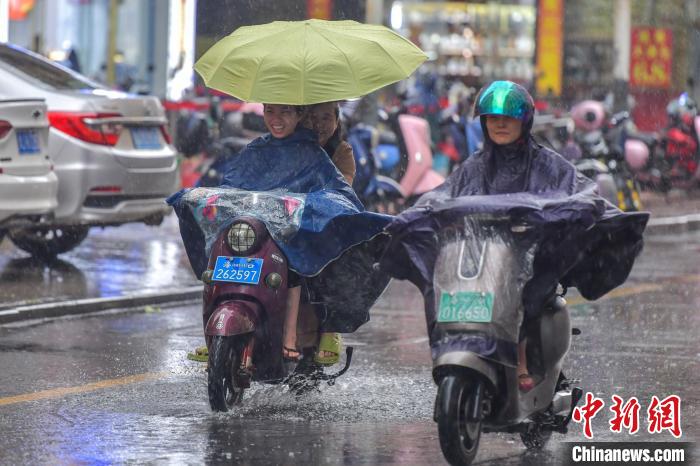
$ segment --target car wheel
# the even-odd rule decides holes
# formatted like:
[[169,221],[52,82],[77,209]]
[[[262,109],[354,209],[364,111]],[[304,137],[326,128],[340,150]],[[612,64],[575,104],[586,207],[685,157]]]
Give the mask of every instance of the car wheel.
[[143,221],[145,225],[152,226],[158,226],[162,224],[164,218],[162,214],[155,214],[144,219]]
[[64,227],[32,228],[10,231],[9,236],[14,245],[35,257],[42,259],[53,259],[59,254],[64,253],[73,249],[79,245],[88,235],[89,227],[85,226],[66,226]]

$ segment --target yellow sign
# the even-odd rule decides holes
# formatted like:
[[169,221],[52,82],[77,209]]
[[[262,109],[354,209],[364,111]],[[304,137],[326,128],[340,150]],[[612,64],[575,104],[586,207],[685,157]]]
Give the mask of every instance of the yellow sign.
[[536,71],[536,90],[539,97],[553,96],[560,96],[562,88],[562,72],[563,38],[562,30],[563,18],[563,0],[539,0],[537,22]]

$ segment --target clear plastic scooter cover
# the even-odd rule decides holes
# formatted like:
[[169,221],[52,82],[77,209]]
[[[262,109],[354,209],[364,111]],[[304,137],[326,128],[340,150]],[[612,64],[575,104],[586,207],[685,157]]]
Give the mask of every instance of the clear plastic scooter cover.
[[249,216],[261,220],[266,226],[270,234],[275,240],[284,242],[299,230],[305,203],[305,195],[297,193],[291,193],[281,190],[259,192],[243,190],[232,188],[194,188],[184,194],[182,200],[192,212],[205,237],[207,256],[215,240],[223,230],[229,226],[239,216]]
[[[484,357],[495,356],[494,344],[496,340],[517,344],[520,326],[524,315],[522,298],[524,286],[532,276],[536,245],[521,233],[511,232],[511,224],[508,219],[485,216],[471,216],[465,218],[462,224],[439,232],[440,249],[434,269],[435,309],[438,325],[444,324],[455,329],[444,334],[443,341],[436,342],[443,352],[449,347],[476,352]],[[484,300],[475,307],[472,298]],[[477,342],[479,333],[485,337],[481,343]]]

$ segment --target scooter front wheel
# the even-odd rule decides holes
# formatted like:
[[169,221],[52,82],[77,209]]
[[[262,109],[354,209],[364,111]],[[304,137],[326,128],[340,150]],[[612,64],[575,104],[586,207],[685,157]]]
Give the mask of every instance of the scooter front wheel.
[[237,385],[237,372],[240,366],[241,351],[244,346],[240,337],[213,336],[209,350],[208,385],[208,392],[211,410],[226,412],[241,402],[245,389]]
[[470,380],[456,375],[448,375],[442,379],[439,385],[436,403],[435,419],[438,425],[440,444],[445,459],[452,465],[470,465],[476,455],[481,433],[481,387],[479,381]]

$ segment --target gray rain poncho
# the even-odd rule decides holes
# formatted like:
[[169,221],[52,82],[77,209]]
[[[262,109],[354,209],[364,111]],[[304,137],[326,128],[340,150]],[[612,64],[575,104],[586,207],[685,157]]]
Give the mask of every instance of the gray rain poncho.
[[[484,148],[467,159],[440,187],[420,198],[416,205],[400,214],[386,229],[392,238],[381,261],[381,268],[396,278],[410,280],[419,287],[428,303],[432,302],[434,266],[439,252],[438,232],[463,220],[465,216],[476,213],[501,214],[524,221],[545,232],[539,241],[533,264],[533,275],[523,289],[523,302],[526,319],[536,317],[543,307],[553,296],[559,283],[566,287],[576,287],[584,298],[591,300],[597,299],[625,281],[643,245],[642,235],[650,214],[642,212],[625,213],[598,196],[595,183],[577,172],[574,166],[558,154],[539,145],[528,134],[509,146],[496,146],[486,137]],[[427,314],[429,331],[432,335],[435,315]]]

